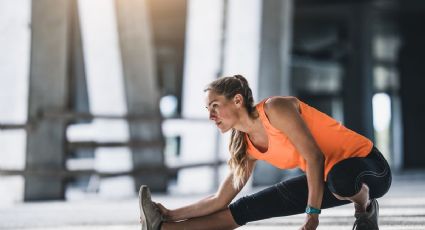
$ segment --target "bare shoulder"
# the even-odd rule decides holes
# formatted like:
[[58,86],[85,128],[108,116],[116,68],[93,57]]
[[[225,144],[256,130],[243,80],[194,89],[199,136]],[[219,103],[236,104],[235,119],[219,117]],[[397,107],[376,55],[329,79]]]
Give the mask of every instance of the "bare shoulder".
[[294,110],[298,111],[299,105],[299,101],[296,97],[288,96],[276,96],[270,98],[266,101],[264,105],[264,109],[265,113],[269,116],[275,114],[280,114],[289,112]]

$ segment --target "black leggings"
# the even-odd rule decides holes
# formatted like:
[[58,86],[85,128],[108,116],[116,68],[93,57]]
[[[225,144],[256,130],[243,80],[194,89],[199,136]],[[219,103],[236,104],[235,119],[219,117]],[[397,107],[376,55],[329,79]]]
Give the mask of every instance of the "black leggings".
[[[346,159],[334,165],[328,175],[322,201],[322,209],[338,206],[350,203],[351,201],[337,199],[332,193],[336,194],[343,197],[350,197],[358,193],[361,188],[362,183],[367,184],[370,190],[370,198],[378,198],[383,196],[390,188],[392,179],[390,168],[387,162],[377,148],[373,147],[370,154],[366,157],[357,157]],[[302,175],[297,177],[284,181],[251,195],[246,196],[241,198],[228,206],[234,219],[238,225],[243,225],[249,222],[275,217],[293,215],[303,213],[307,204],[308,192],[308,187],[306,175]]]

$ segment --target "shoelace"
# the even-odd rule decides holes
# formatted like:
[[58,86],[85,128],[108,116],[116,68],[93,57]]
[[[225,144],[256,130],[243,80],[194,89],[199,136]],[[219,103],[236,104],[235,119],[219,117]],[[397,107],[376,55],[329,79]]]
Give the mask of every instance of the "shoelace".
[[358,217],[354,223],[353,228],[352,230],[371,230],[378,229],[375,223],[369,219],[366,215],[362,215]]

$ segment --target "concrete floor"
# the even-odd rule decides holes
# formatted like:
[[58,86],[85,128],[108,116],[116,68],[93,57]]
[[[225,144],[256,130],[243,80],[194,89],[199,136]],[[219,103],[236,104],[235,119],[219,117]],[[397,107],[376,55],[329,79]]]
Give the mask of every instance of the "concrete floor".
[[[0,229],[51,230],[55,229],[72,230],[88,230],[101,229],[108,230],[123,229],[141,229],[138,220],[138,208],[137,197],[124,200],[115,200],[95,199],[67,202],[47,202],[18,204],[7,207],[0,207]],[[383,198],[379,198],[380,208],[380,230],[425,230],[425,172],[415,172],[413,173],[405,173],[394,176],[393,186],[388,194]],[[323,210],[320,220],[319,230],[350,230],[354,221],[352,204],[325,210]],[[239,229],[246,230],[264,230],[281,229],[294,230],[299,228],[304,220],[304,214],[295,216],[275,218],[251,223]],[[171,208],[202,198],[198,196],[194,197],[168,196],[154,194],[153,198]]]

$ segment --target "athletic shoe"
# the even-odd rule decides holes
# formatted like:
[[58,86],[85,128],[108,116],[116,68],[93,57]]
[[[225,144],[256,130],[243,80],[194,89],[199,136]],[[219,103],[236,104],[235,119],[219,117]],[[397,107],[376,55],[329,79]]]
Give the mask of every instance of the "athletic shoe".
[[151,194],[149,189],[146,185],[142,185],[140,188],[139,193],[139,199],[140,215],[142,226],[142,230],[160,230],[160,226],[162,221],[162,217],[160,212],[159,211],[157,206],[152,202],[151,198]]
[[379,207],[378,203],[376,199],[372,199],[369,206],[368,207],[366,212],[362,213],[355,213],[355,216],[356,220],[353,227],[353,230],[379,230],[378,223]]

